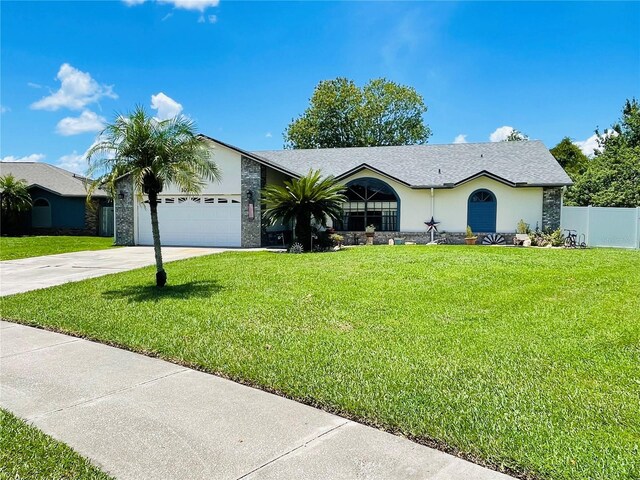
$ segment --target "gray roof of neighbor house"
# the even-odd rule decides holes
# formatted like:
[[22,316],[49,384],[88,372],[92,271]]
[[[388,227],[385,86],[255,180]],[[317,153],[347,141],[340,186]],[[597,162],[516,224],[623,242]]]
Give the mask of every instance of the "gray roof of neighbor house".
[[[46,163],[34,162],[0,162],[0,175],[12,174],[17,179],[25,180],[30,187],[37,186],[62,196],[83,197],[87,197],[87,191],[86,187],[88,179],[63,169]],[[107,197],[107,193],[103,190],[96,190],[93,194],[94,197],[101,198]]]
[[413,188],[450,188],[480,176],[488,176],[513,186],[558,186],[569,185],[573,182],[541,141],[513,141],[509,142],[425,145],[283,150],[250,152],[254,155],[298,175],[304,175],[311,169],[319,169],[325,175],[332,175],[338,178],[345,177],[363,168],[368,168],[392,178]]

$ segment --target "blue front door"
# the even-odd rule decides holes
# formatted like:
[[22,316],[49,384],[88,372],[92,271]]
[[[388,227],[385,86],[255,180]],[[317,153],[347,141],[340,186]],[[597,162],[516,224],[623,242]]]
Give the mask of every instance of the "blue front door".
[[468,216],[467,223],[471,228],[474,233],[491,233],[496,232],[496,220],[497,202],[494,194],[487,189],[475,190],[469,197],[468,202]]

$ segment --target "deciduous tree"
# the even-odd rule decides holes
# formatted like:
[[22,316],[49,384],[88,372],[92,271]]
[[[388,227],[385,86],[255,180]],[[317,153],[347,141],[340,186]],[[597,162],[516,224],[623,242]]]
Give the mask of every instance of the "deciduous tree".
[[310,101],[310,105],[301,116],[290,123],[284,134],[286,148],[326,148],[421,144],[426,143],[431,133],[430,129],[424,122],[423,116],[427,109],[423,99],[414,88],[401,85],[382,78],[372,80],[361,89],[348,79],[340,77],[333,80],[321,81],[316,87]]

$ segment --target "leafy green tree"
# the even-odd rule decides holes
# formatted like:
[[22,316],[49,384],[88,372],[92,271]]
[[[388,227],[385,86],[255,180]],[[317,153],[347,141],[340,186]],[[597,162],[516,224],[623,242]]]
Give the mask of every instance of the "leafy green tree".
[[569,137],[564,137],[555,147],[550,150],[551,153],[558,162],[565,170],[574,181],[585,172],[589,164],[589,159],[582,151]]
[[18,228],[18,218],[21,213],[29,211],[32,205],[32,200],[28,191],[28,186],[25,180],[15,178],[11,173],[4,176],[0,176],[0,208],[1,218],[0,223],[4,228],[5,232],[7,231],[11,232]]
[[199,193],[207,180],[218,180],[221,174],[217,166],[210,157],[210,152],[203,138],[197,135],[195,124],[183,116],[160,121],[147,114],[143,107],[138,106],[127,116],[118,115],[113,123],[108,125],[100,135],[97,142],[87,153],[91,174],[100,173],[99,177],[91,184],[90,193],[105,184],[112,192],[117,178],[125,174],[131,175],[136,193],[140,197],[145,193],[148,197],[150,210],[156,265],[156,285],[160,287],[165,286],[167,277],[163,266],[157,209],[158,195],[166,184],[173,184],[186,193]]
[[607,147],[603,153],[594,157],[590,162],[589,166],[584,175],[580,176],[573,186],[569,188],[565,197],[565,205],[612,207],[633,207],[640,206],[640,147],[629,147],[617,145]]
[[600,149],[596,154],[600,153],[610,146],[622,144],[631,148],[640,146],[640,104],[635,98],[626,100],[622,110],[622,117],[601,135],[598,129],[595,129],[599,139]]
[[573,186],[569,188],[565,197],[565,203],[569,205],[624,207],[633,207],[640,206],[640,107],[636,99],[626,101],[622,111],[622,118],[602,134],[596,130],[599,140],[600,148],[596,150],[594,158],[590,161],[584,174],[580,176]]
[[340,77],[333,80],[321,81],[316,87],[310,101],[310,105],[301,116],[290,123],[284,134],[286,148],[325,148],[425,144],[432,131],[424,122],[423,116],[427,109],[423,99],[414,88],[401,85],[382,78],[372,80],[361,89],[351,80]]
[[516,129],[513,129],[509,134],[503,141],[507,142],[514,141],[524,141],[529,140],[529,136]]
[[286,224],[295,221],[295,237],[306,249],[310,249],[311,245],[312,228],[311,223],[313,219],[322,226],[326,226],[327,219],[338,220],[342,213],[342,205],[348,200],[344,194],[345,187],[337,182],[331,176],[322,178],[319,171],[310,171],[308,175],[300,178],[284,182],[284,186],[276,185],[268,185],[262,192],[262,198],[266,206],[264,217],[266,222],[273,225],[278,222]]

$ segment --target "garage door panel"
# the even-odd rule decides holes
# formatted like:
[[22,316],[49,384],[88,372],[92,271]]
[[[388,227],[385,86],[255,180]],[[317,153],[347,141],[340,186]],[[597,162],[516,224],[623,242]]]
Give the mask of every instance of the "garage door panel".
[[[241,210],[240,203],[232,203],[230,199],[225,203],[219,203],[208,197],[206,201],[202,198],[198,201],[187,200],[183,202],[181,198],[173,198],[168,203],[164,201],[158,205],[158,218],[160,231],[161,243],[168,246],[240,246],[241,240]],[[149,208],[147,204],[139,204],[138,209],[138,243],[142,245],[149,245],[153,243]]]

